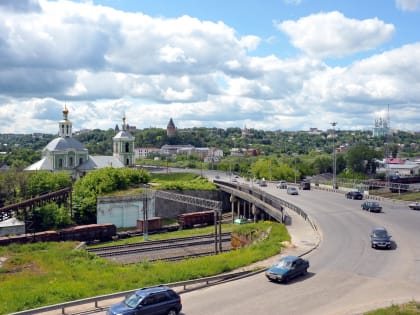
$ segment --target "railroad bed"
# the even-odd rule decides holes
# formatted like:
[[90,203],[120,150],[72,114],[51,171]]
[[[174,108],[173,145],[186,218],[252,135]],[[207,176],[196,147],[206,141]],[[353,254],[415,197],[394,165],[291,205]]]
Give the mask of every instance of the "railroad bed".
[[[91,253],[118,263],[124,264],[140,262],[145,260],[150,261],[164,260],[169,261],[181,260],[186,258],[203,256],[207,255],[211,255],[215,253],[215,234],[209,234],[200,236],[177,238],[158,241],[149,241],[130,244],[109,246],[98,248],[86,249]],[[231,233],[222,233],[222,250],[227,251],[231,250]]]

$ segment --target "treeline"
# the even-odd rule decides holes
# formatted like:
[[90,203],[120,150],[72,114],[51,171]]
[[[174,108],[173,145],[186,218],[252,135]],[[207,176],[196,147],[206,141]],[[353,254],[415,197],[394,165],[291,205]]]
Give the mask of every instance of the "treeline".
[[[246,137],[242,137],[242,130],[238,128],[199,128],[177,129],[176,135],[172,137],[166,136],[166,129],[156,128],[148,128],[132,131],[136,147],[155,147],[159,148],[166,144],[180,145],[190,144],[196,147],[216,147],[222,149],[225,156],[229,155],[232,148],[248,149],[252,148],[260,151],[262,155],[267,156],[294,155],[292,154],[304,155],[309,154],[313,151],[330,154],[333,152],[333,148],[344,147],[349,147],[362,144],[386,152],[388,156],[397,157],[414,157],[420,154],[420,133],[405,132],[401,131],[386,137],[372,137],[372,131],[348,131],[336,130],[334,142],[331,130],[322,132],[318,134],[312,134],[302,131],[269,131],[249,129]],[[41,156],[41,150],[57,135],[10,135],[0,134],[0,166],[5,163],[10,167],[21,169],[39,160]],[[112,139],[116,133],[115,129],[102,130],[97,129],[75,136],[88,150],[91,155],[112,155]]]
[[[86,176],[78,180],[73,185],[72,202],[72,209],[67,208],[62,204],[50,203],[34,209],[33,216],[29,218],[33,223],[32,227],[36,232],[51,229],[57,229],[76,224],[85,224],[96,223],[96,205],[98,195],[106,194],[115,191],[126,189],[131,186],[147,183],[150,179],[150,174],[143,170],[123,168],[123,169],[106,168],[89,172]],[[44,171],[28,172],[9,171],[5,172],[0,172],[0,207],[18,202],[53,191],[55,191],[72,185],[72,180],[69,172],[54,172]]]

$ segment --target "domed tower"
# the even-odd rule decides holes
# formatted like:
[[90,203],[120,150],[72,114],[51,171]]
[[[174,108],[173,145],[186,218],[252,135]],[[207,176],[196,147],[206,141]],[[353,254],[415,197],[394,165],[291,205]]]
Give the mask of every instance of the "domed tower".
[[69,112],[66,106],[66,104],[62,112],[63,114],[63,118],[60,122],[59,120],[59,136],[62,138],[67,138],[72,137],[72,123],[68,118],[68,114]]
[[87,161],[89,156],[88,154],[88,150],[84,148],[83,144],[76,139],[72,137],[72,123],[68,118],[69,109],[65,106],[62,112],[63,114],[63,119],[58,122],[59,127],[58,134],[59,136],[48,143],[46,147],[42,151],[42,160],[35,163],[24,169],[27,170],[51,170],[49,171],[73,170],[80,165]]
[[170,137],[174,136],[176,132],[176,128],[174,123],[171,117],[170,120],[167,126],[167,136]]
[[125,122],[126,118],[124,113],[122,128],[113,139],[113,156],[117,158],[126,166],[133,166],[135,161],[134,146],[135,137],[131,133],[127,131],[127,126]]

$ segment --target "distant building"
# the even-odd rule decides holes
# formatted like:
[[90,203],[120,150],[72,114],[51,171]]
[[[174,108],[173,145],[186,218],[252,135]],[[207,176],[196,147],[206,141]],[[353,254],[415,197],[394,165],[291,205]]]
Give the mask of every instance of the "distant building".
[[241,131],[241,137],[244,138],[250,138],[254,136],[254,134],[250,132],[250,131],[246,126],[246,124],[243,129]]
[[258,149],[246,149],[245,153],[247,157],[248,156],[256,156],[260,155],[260,150]]
[[160,148],[152,147],[138,147],[134,149],[135,151],[135,158],[138,159],[143,159],[147,158],[150,153],[160,153],[161,149]]
[[389,122],[381,117],[375,120],[375,124],[373,130],[373,135],[374,137],[378,137],[390,135],[392,134],[389,124]]
[[232,148],[230,151],[230,156],[240,157],[244,157],[245,155],[244,151],[246,151],[246,150],[238,148]]
[[189,145],[163,145],[160,150],[160,153],[164,155],[168,155],[185,154],[189,154],[193,153],[194,147],[195,146]]
[[71,172],[74,178],[80,177],[91,170],[107,167],[121,168],[125,166],[132,166],[134,163],[134,137],[128,131],[124,130],[125,122],[125,116],[123,119],[123,130],[118,133],[113,139],[113,156],[93,156],[88,154],[88,150],[76,139],[72,137],[72,123],[68,118],[69,111],[65,105],[63,112],[63,118],[59,123],[59,130],[58,137],[49,142],[46,147],[42,150],[42,159],[24,169],[27,171],[39,170],[58,171],[67,171]]
[[308,134],[315,135],[320,135],[324,132],[321,130],[320,130],[317,128],[312,127],[312,128],[309,129]]
[[172,137],[175,136],[176,132],[176,128],[174,123],[171,117],[167,126],[167,135],[168,137]]
[[420,165],[414,161],[407,160],[399,158],[388,158],[379,163],[379,168],[377,169],[377,173],[384,173],[388,175],[411,176],[420,175]]

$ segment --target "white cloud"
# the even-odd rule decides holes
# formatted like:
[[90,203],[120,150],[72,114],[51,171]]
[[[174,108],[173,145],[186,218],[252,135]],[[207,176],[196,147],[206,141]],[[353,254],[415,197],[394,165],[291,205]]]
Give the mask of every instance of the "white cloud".
[[420,103],[420,43],[414,43],[363,59],[346,66],[332,67],[319,58],[334,56],[342,56],[371,49],[385,42],[394,33],[394,27],[377,19],[361,20],[348,19],[338,12],[322,13],[283,23],[278,26],[290,36],[294,45],[307,54],[285,60],[273,55],[255,57],[247,54],[257,48],[262,39],[253,35],[239,36],[237,31],[221,22],[202,21],[188,16],[176,18],[155,18],[139,13],[127,13],[90,3],[79,3],[62,0],[55,2],[42,0],[37,9],[36,2],[27,0],[28,6],[0,9],[0,54],[0,132],[45,132],[56,133],[64,104],[68,105],[75,130],[89,128],[109,129],[121,123],[121,116],[126,113],[128,124],[143,128],[152,126],[165,128],[171,116],[179,127],[246,127],[265,129],[307,129],[311,127],[328,128],[331,121],[339,121],[341,129],[353,129],[373,124],[372,115],[390,104],[402,114],[395,118],[394,127],[405,122],[404,129],[418,129],[419,123],[415,105]]
[[312,57],[320,58],[333,57],[341,57],[364,51],[370,50],[385,42],[390,39],[394,32],[394,26],[390,24],[386,24],[377,18],[361,20],[351,19],[346,17],[340,12],[335,11],[327,13],[320,13],[301,18],[296,21],[288,20],[277,24],[278,29],[287,34],[291,39],[293,45]]
[[406,11],[416,11],[420,9],[420,0],[396,0],[396,7],[401,10]]

